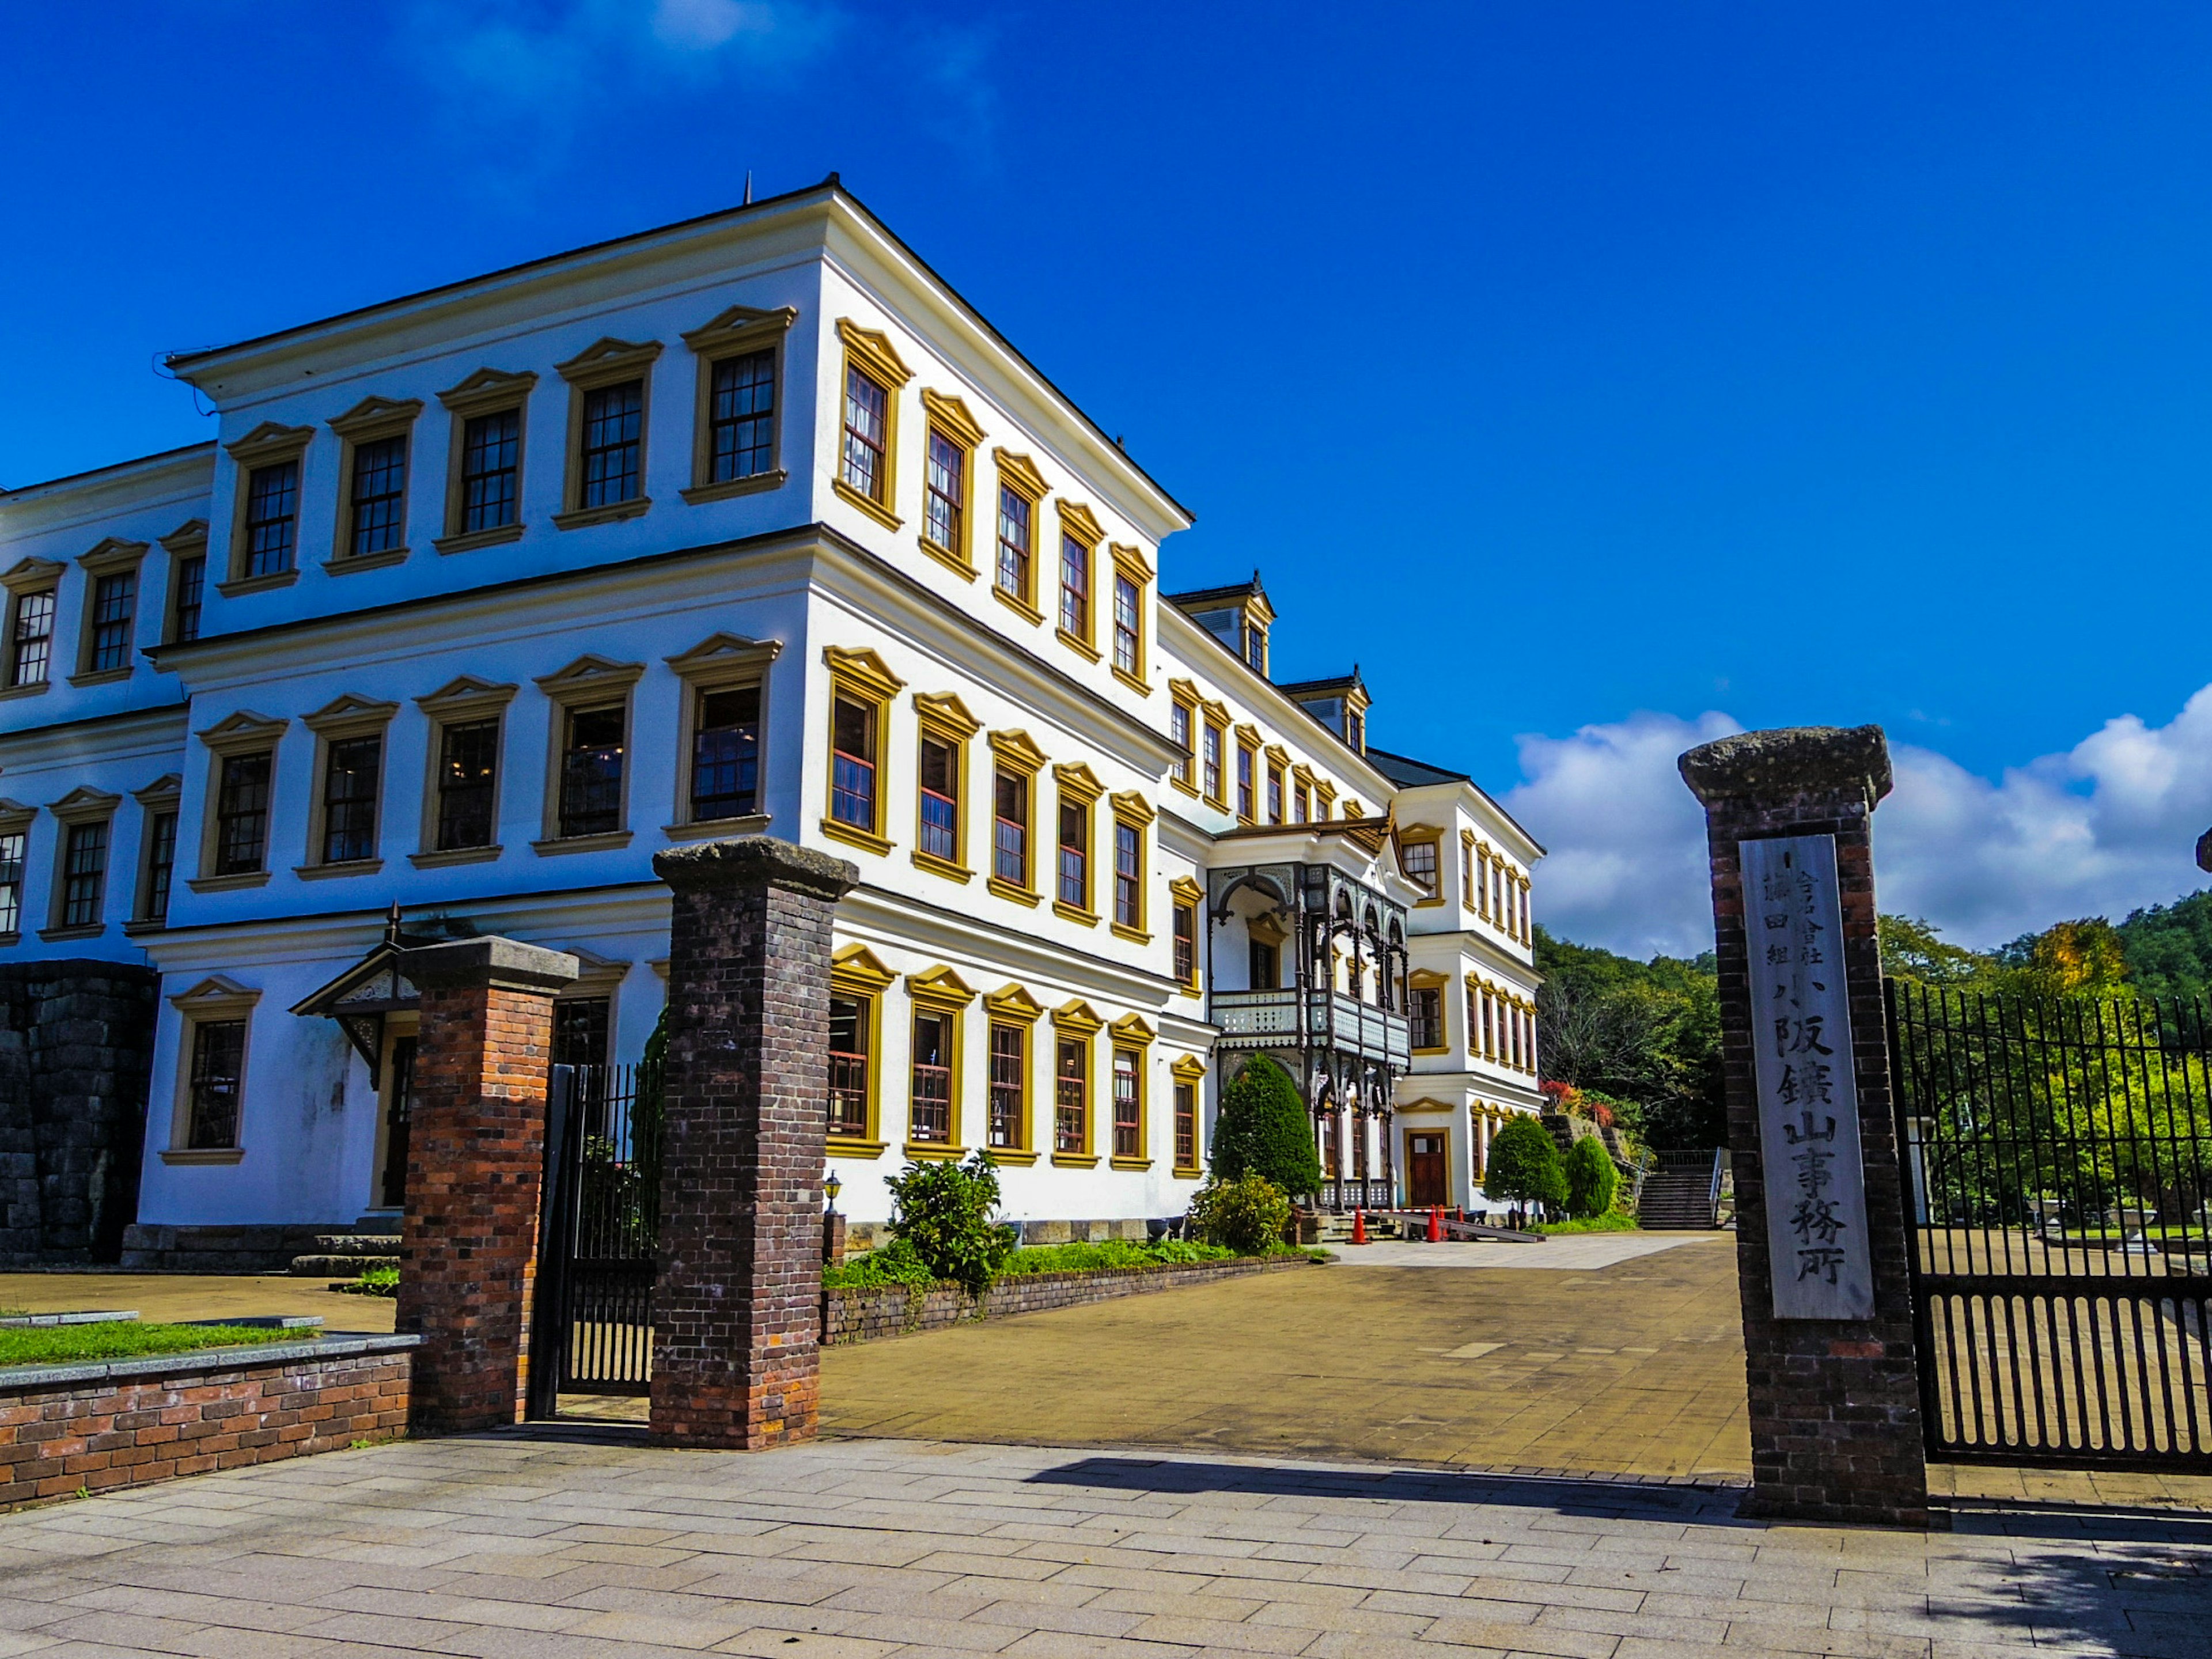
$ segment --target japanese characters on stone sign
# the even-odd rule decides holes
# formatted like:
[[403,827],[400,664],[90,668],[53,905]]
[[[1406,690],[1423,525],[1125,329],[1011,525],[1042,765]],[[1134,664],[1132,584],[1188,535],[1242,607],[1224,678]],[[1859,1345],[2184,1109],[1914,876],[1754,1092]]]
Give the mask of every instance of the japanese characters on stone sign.
[[1874,1314],[1856,1079],[1844,972],[1834,839],[1821,834],[1740,842],[1752,1000],[1753,1031],[1775,1317],[1794,1319],[1862,1319]]

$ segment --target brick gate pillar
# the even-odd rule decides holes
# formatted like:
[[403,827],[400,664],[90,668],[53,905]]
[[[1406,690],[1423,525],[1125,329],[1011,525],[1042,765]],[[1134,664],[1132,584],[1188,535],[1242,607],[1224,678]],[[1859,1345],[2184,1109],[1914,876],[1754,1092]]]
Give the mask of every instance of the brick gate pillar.
[[496,936],[456,940],[403,951],[399,969],[420,993],[420,1022],[408,1160],[397,1329],[424,1337],[414,1359],[410,1422],[428,1432],[457,1432],[516,1422],[526,1395],[530,1306],[536,1268],[554,994],[579,976],[577,957]]
[[757,1449],[813,1438],[817,1425],[832,921],[836,900],[859,879],[853,864],[767,836],[744,836],[658,853],[653,868],[672,890],[659,1245],[654,1301],[650,1431],[657,1442],[696,1447]]
[[1919,1526],[1928,1523],[1925,1461],[1908,1270],[1908,1237],[1892,1104],[1869,831],[1871,811],[1891,787],[1891,762],[1879,726],[1758,731],[1707,744],[1680,757],[1680,771],[1707,811],[1729,1141],[1734,1148],[1739,1264],[1754,1484],[1745,1513],[1778,1518]]

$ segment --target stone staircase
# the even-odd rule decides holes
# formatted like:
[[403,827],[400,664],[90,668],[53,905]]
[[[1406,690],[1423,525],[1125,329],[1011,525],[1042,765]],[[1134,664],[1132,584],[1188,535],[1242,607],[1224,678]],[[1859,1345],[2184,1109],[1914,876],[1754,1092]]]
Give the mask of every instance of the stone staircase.
[[381,1267],[398,1268],[401,1240],[396,1215],[364,1217],[351,1231],[317,1234],[312,1238],[313,1250],[293,1257],[289,1272],[296,1277],[351,1280],[369,1269]]
[[1659,1152],[1657,1166],[1644,1179],[1638,1207],[1639,1225],[1649,1230],[1711,1230],[1718,1226],[1717,1207],[1712,1200],[1715,1150],[1708,1148]]

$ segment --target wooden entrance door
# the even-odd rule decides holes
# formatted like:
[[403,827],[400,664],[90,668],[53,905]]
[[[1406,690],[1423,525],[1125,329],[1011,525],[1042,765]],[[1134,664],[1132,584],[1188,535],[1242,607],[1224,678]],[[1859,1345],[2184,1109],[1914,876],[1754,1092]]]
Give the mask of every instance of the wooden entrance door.
[[1445,1155],[1446,1138],[1443,1133],[1413,1133],[1408,1135],[1408,1201],[1415,1207],[1441,1206],[1449,1203]]

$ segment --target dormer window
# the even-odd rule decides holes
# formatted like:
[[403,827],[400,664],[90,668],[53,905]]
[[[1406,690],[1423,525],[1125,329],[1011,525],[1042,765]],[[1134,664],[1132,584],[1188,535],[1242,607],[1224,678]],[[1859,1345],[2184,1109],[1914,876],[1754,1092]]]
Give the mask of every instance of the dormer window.
[[1245,630],[1243,658],[1248,665],[1264,678],[1267,672],[1268,650],[1268,635],[1266,628],[1247,618]]

